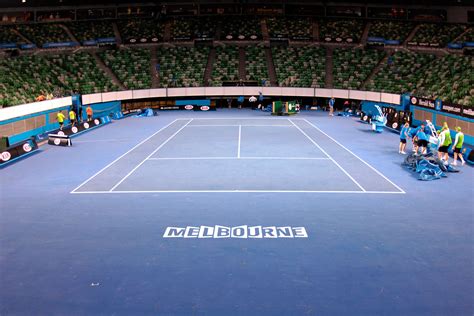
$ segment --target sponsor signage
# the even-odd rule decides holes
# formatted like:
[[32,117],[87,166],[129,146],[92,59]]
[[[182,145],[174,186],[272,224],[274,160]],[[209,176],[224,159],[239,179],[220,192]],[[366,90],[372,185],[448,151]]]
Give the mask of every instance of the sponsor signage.
[[307,41],[311,39],[310,37],[306,36],[295,36],[291,37],[293,39],[291,40],[300,41]]
[[167,227],[163,234],[163,238],[198,238],[202,239],[237,238],[244,239],[281,238],[308,238],[308,234],[305,227],[295,227],[285,226],[281,227],[273,226],[251,226],[245,225],[232,227],[216,225],[214,226],[197,226],[175,227]]
[[0,45],[0,49],[12,49],[17,48],[17,47],[16,43],[3,43],[1,44]]
[[30,139],[14,144],[6,148],[4,151],[0,152],[0,166],[13,161],[22,156],[33,152],[38,149],[37,143],[34,138],[30,138]]
[[185,108],[187,110],[193,110],[194,108],[194,106],[192,105],[185,105],[184,109]]
[[429,99],[416,97],[412,96],[410,99],[410,103],[413,105],[431,109],[438,111],[450,113],[466,117],[473,118],[474,116],[474,111],[463,107],[462,105],[447,103],[444,102],[440,99],[433,100]]
[[379,42],[383,43],[385,40],[384,38],[380,37],[368,37],[367,40],[369,42]]
[[411,99],[410,100],[412,105],[415,105],[432,109],[435,109],[435,101],[430,99],[421,98],[415,97],[411,97]]
[[398,40],[386,40],[383,42],[387,45],[400,45],[400,41]]
[[81,43],[85,46],[93,46],[97,45],[97,41],[95,40],[86,40]]
[[116,38],[114,37],[110,37],[106,38],[98,38],[97,41],[99,43],[114,43],[116,42]]
[[163,110],[179,110],[180,108],[180,106],[162,106],[158,109]]
[[286,37],[272,37],[271,36],[270,41],[286,41],[289,39]]
[[443,103],[442,107],[442,111],[445,112],[454,113],[452,114],[457,114],[461,115],[462,113],[462,107],[458,105],[446,103]]
[[21,44],[20,47],[22,49],[32,49],[36,48],[36,45],[34,44]]
[[48,42],[50,43],[46,43],[41,47],[46,48],[53,48],[66,47],[70,47],[79,46],[79,43],[75,42]]
[[191,37],[189,36],[180,36],[172,38],[176,41],[182,41],[191,40]]

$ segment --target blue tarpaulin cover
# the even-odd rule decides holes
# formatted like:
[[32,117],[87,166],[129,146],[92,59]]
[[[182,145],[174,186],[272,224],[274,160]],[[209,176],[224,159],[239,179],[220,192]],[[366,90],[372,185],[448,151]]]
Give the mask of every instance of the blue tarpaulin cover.
[[410,169],[418,173],[419,173],[419,180],[428,181],[439,179],[443,177],[447,177],[446,172],[459,172],[459,170],[448,164],[447,165],[442,161],[437,158],[432,154],[422,155],[419,156],[414,154],[409,154],[406,158],[403,164]]

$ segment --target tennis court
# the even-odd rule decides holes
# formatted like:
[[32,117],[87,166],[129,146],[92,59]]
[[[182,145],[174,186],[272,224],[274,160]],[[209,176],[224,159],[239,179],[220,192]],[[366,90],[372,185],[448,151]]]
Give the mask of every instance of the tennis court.
[[404,193],[404,191],[377,170],[354,154],[313,124],[303,119],[190,119],[177,119],[144,140],[74,189],[71,193],[135,193],[158,192],[279,192],[336,193]]
[[[72,147],[42,146],[39,152],[2,170],[0,240],[1,261],[0,314],[27,315],[397,315],[467,315],[472,309],[472,242],[473,168],[466,165],[460,172],[438,181],[423,182],[400,164],[405,157],[397,153],[398,135],[387,132],[376,134],[355,118],[328,117],[326,113],[305,112],[289,118],[272,117],[262,111],[223,110],[213,112],[162,111],[157,117],[126,118],[74,138]],[[260,238],[220,238],[225,231],[241,232],[245,227],[251,235],[260,230]],[[304,228],[305,238],[275,238],[275,231],[290,231],[301,234]]]

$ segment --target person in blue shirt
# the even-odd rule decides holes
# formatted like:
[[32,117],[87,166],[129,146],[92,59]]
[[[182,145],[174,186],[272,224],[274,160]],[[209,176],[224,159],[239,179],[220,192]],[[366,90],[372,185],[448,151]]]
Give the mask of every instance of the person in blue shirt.
[[417,153],[418,148],[416,135],[420,128],[421,127],[418,127],[414,128],[409,128],[408,134],[409,136],[412,140],[412,144],[413,152]]
[[407,138],[409,137],[408,133],[409,131],[409,123],[405,123],[402,128],[400,132],[400,140],[399,149],[399,153],[404,154],[406,154],[405,150],[406,146]]
[[329,116],[334,116],[334,109],[335,99],[333,98],[332,97],[329,101]]
[[425,126],[424,124],[421,124],[420,128],[416,134],[418,148],[417,149],[417,154],[419,149],[421,149],[421,154],[426,154],[428,143],[428,137],[424,130]]

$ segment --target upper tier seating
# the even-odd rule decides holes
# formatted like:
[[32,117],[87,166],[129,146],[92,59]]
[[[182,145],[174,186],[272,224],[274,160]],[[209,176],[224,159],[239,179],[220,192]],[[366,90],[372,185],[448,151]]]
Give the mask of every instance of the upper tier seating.
[[58,24],[43,23],[45,24],[23,25],[18,25],[17,27],[18,31],[28,39],[40,47],[44,44],[50,42],[67,42],[71,41],[71,39],[63,28]]
[[289,18],[285,17],[275,17],[273,18],[269,18],[266,20],[269,33],[271,37],[278,37],[280,36],[294,38],[303,38],[312,39],[312,22],[310,18],[298,17],[293,17]]
[[371,24],[368,35],[370,37],[381,37],[387,40],[397,40],[403,43],[406,39],[411,31],[414,27],[414,24],[409,22],[395,21],[389,21],[383,20],[385,21],[372,21]]
[[461,36],[461,37],[456,40],[456,42],[474,42],[474,27],[469,27],[469,28],[466,33]]
[[111,21],[86,21],[84,22],[72,22],[66,24],[74,36],[81,42],[89,40],[95,40],[101,38],[106,38],[115,37],[114,31],[112,25]]
[[418,30],[411,41],[419,43],[438,44],[439,46],[443,47],[448,43],[453,40],[464,31],[466,27],[460,24],[442,24],[428,23],[424,23],[420,25]]
[[222,23],[222,28],[221,39],[224,40],[240,40],[244,39],[247,40],[258,39],[262,38],[261,27],[260,19],[256,18],[240,17],[227,17]]
[[14,27],[10,26],[0,26],[0,44],[9,43],[15,43],[17,44],[26,42],[18,35],[18,34],[14,32]]
[[364,28],[364,22],[361,20],[350,19],[340,20],[324,19],[320,21],[320,35],[321,41],[349,42],[359,42]]
[[172,24],[172,37],[174,40],[185,39],[189,39],[193,38],[193,36],[194,20],[186,17],[187,18],[177,18],[173,19]]
[[162,41],[164,32],[163,25],[159,20],[153,19],[129,19],[127,20],[119,20],[117,23],[123,41],[126,43],[130,42],[135,43],[140,42],[145,39],[149,42],[153,42]]

